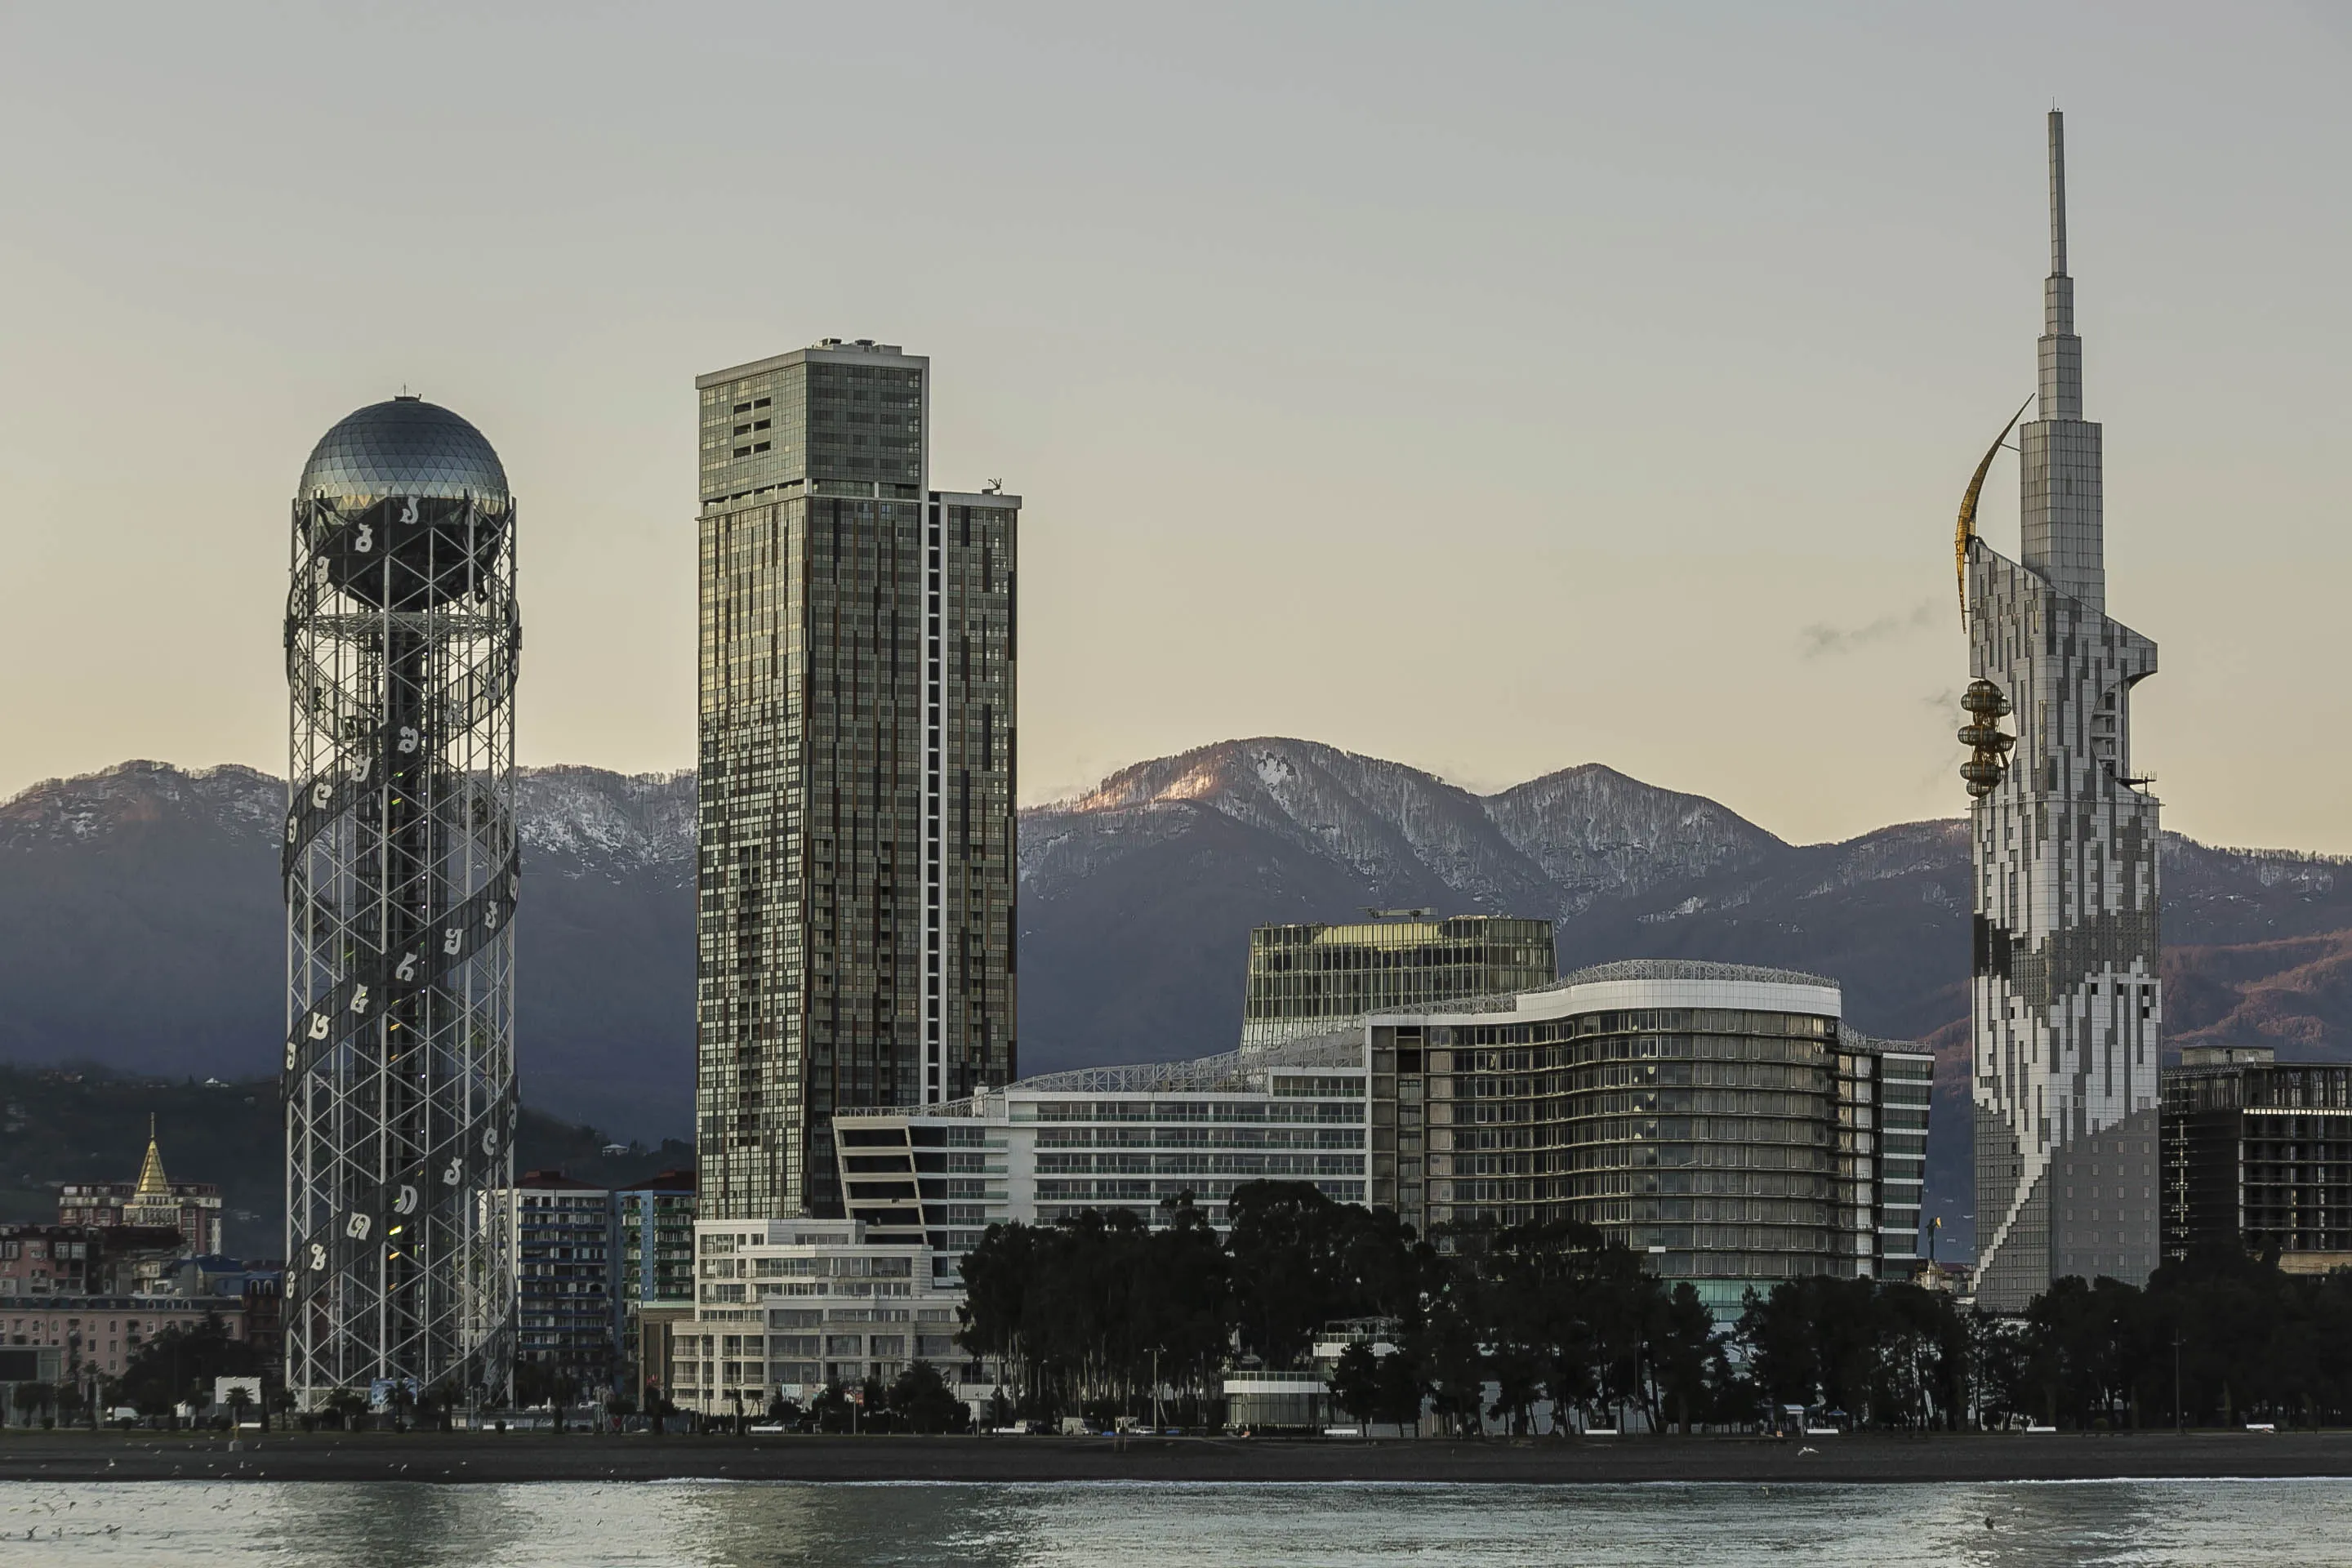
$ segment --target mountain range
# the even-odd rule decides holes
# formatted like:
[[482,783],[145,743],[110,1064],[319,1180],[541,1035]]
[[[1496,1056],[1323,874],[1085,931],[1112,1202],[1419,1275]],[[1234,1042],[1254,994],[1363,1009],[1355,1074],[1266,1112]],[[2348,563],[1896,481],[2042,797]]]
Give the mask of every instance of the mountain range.
[[[1302,740],[1226,742],[1120,770],[1087,795],[1022,813],[1020,1066],[1024,1072],[1230,1049],[1238,1031],[1248,928],[1264,921],[1349,919],[1369,905],[1552,917],[1562,970],[1625,956],[1687,956],[1804,968],[1841,979],[1851,1020],[1872,1034],[1931,1042],[1943,1057],[1930,1185],[1953,1242],[1967,1238],[1966,1041],[1969,851],[1960,819],[1895,825],[1836,844],[1791,845],[1717,803],[1586,763],[1483,796],[1414,768]],[[283,783],[241,766],[191,772],[142,761],[31,788],[0,806],[0,1062],[93,1061],[131,1072],[230,1079],[268,1073],[282,1032],[283,934],[276,864]],[[648,1141],[688,1131],[692,1100],[694,783],[691,773],[626,776],[578,766],[525,770],[518,784],[526,875],[518,939],[518,1051],[526,1098],[537,1108]],[[2169,835],[2164,844],[2168,1040],[2264,1044],[2290,1057],[2352,1057],[2352,861],[2286,852],[2217,848]]]

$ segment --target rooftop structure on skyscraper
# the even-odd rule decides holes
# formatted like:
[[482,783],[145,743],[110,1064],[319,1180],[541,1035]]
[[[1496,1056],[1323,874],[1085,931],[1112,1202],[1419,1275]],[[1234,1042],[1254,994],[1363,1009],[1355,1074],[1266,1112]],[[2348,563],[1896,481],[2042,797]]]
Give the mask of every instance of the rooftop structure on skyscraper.
[[1363,922],[1261,925],[1250,936],[1242,1047],[1255,1049],[1344,1027],[1370,1014],[1475,995],[1505,994],[1549,983],[1557,974],[1553,929],[1549,920],[1483,915],[1433,919],[1431,910],[1369,910]]
[[1997,553],[1975,531],[1976,500],[2000,442],[1979,467],[1962,504],[1957,539],[1972,679],[1964,700],[1974,858],[1972,1047],[1979,1302],[1993,1310],[2020,1311],[2055,1278],[2074,1274],[2144,1280],[2157,1258],[2156,1163],[2160,1015],[2158,802],[2132,763],[2131,691],[2158,668],[2155,644],[2105,613],[2101,426],[2085,420],[2073,281],[2068,273],[2063,119],[2054,110],[2048,118],[2052,251],[2039,354],[2038,417],[2017,427],[2022,454],[2022,546],[2017,562]]

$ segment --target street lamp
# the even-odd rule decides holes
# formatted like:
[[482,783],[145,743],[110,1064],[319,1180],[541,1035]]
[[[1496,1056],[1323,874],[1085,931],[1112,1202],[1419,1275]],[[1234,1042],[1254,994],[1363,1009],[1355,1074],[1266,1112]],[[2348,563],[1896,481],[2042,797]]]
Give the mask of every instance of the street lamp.
[[2182,1337],[2177,1322],[2173,1332],[2172,1344],[2175,1354],[2175,1392],[2176,1436],[2183,1433],[2181,1361]]

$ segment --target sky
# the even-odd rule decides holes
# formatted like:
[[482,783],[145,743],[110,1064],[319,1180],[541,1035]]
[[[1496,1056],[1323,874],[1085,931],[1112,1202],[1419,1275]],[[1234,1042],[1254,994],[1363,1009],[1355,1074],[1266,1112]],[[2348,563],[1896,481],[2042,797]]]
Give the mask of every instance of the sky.
[[[2156,774],[2168,825],[2210,842],[2352,853],[2346,468],[2352,363],[2352,13],[2324,5],[43,5],[0,4],[0,794],[135,757],[284,769],[283,616],[290,492],[311,443],[342,414],[407,387],[466,414],[499,448],[521,507],[522,760],[667,771],[694,755],[694,375],[832,336],[895,342],[932,358],[932,482],[1021,493],[1020,795],[1054,799],[1126,763],[1234,736],[1293,734],[1415,764],[1482,792],[1587,761],[1714,797],[1793,841],[1962,812],[1957,696],[1967,677],[1949,533],[1969,469],[2032,382],[2046,240],[2043,111],[2067,110],[2072,235],[2089,416],[2105,422],[2109,611],[2161,645],[2161,670],[2137,691],[2135,764]],[[1989,483],[1983,531],[2014,552],[2018,479],[2006,457]]]

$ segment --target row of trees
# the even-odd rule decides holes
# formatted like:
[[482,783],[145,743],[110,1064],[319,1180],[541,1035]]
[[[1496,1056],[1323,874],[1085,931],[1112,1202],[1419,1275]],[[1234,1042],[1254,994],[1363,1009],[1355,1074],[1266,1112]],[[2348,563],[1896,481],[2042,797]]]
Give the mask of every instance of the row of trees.
[[[58,1384],[32,1381],[16,1383],[6,1389],[6,1414],[21,1425],[97,1424],[104,1411],[126,1406],[150,1416],[165,1416],[182,1404],[210,1405],[215,1378],[264,1378],[264,1359],[254,1346],[230,1335],[216,1316],[209,1314],[201,1322],[175,1325],[155,1337],[137,1352],[120,1376],[79,1370]],[[257,1415],[264,1421],[291,1405],[271,1378],[263,1383],[268,1397],[257,1403],[245,1388],[232,1389],[227,1400],[232,1415],[240,1420]]]
[[2352,1422],[2352,1270],[2318,1277],[2284,1274],[2271,1261],[2221,1247],[2160,1267],[2144,1290],[2109,1279],[2060,1280],[2034,1301],[2022,1325],[1988,1322],[1978,1338],[1979,1379],[1990,1410],[2062,1426],[2168,1426],[2174,1422],[2230,1425],[2252,1421],[2313,1426]]
[[2018,1321],[1963,1311],[1954,1297],[1906,1283],[1812,1277],[1750,1293],[1736,1323],[1719,1327],[1690,1285],[1665,1282],[1593,1227],[1564,1223],[1454,1231],[1433,1247],[1385,1213],[1331,1202],[1303,1183],[1255,1183],[1233,1194],[1230,1235],[1222,1240],[1188,1199],[1170,1205],[1158,1229],[1126,1213],[1087,1214],[1055,1226],[993,1226],[966,1260],[966,1351],[1003,1364],[1013,1411],[1025,1419],[1150,1414],[1155,1394],[1173,1402],[1173,1420],[1205,1422],[1227,1365],[1305,1366],[1318,1328],[1341,1320],[1376,1317],[1394,1323],[1395,1354],[1349,1350],[1329,1380],[1336,1403],[1357,1420],[1418,1425],[1424,1411],[1454,1433],[1620,1425],[1635,1413],[1651,1430],[1769,1423],[1786,1406],[1877,1427],[1919,1430],[2042,1424],[2071,1427],[2158,1426],[2189,1423],[2352,1421],[2352,1276],[2289,1277],[2263,1261],[2228,1252],[2167,1264],[2144,1289],[2112,1280],[2060,1280]]
[[952,1434],[971,1430],[971,1412],[937,1366],[920,1360],[908,1366],[889,1384],[873,1377],[857,1385],[830,1384],[809,1404],[777,1395],[761,1411],[743,1404],[739,1394],[732,1417],[719,1417],[738,1431],[757,1419],[804,1432]]

